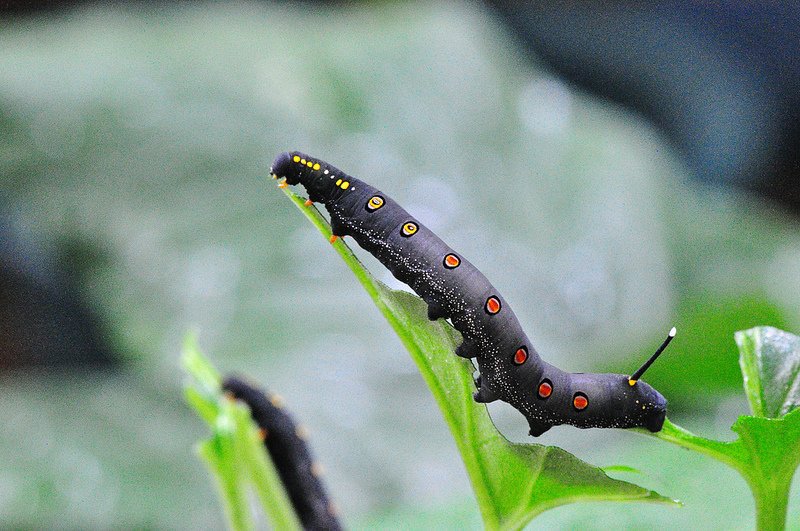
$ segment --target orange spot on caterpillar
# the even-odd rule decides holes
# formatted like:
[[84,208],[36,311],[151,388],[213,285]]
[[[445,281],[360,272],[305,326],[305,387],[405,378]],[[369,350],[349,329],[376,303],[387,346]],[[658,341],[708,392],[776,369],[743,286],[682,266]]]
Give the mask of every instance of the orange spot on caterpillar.
[[545,399],[552,395],[553,388],[551,382],[548,380],[543,380],[540,384],[538,388],[538,396],[543,399]]
[[278,187],[281,188],[285,188],[289,185],[288,184],[285,179],[283,181],[279,182]]
[[335,517],[339,515],[339,510],[337,505],[332,501],[330,501],[328,505],[328,512],[330,515]]
[[315,477],[320,477],[324,475],[325,474],[325,470],[324,466],[320,463],[318,462],[314,462],[311,466],[311,470],[310,468],[311,474]]
[[446,255],[443,263],[446,268],[450,269],[454,269],[460,265],[460,258],[456,255],[451,253]]
[[309,431],[307,427],[301,424],[297,425],[295,430],[295,434],[298,438],[299,439],[304,441],[308,439],[309,433]]
[[500,301],[496,296],[491,296],[486,300],[485,308],[486,312],[492,315],[496,314],[500,311],[501,307]]
[[588,405],[588,398],[584,394],[580,393],[576,393],[573,398],[573,405],[576,410],[580,411],[585,409]]
[[275,408],[280,409],[284,407],[285,401],[281,395],[276,394],[272,394],[268,397],[270,402]]
[[268,431],[266,429],[262,428],[258,430],[258,434],[259,440],[263,442],[264,441],[266,440],[268,435]]
[[335,243],[338,238],[339,237],[335,235],[331,235],[329,239],[329,241],[331,244]]
[[311,206],[313,203],[313,201],[309,199],[307,199],[304,203],[305,206]]
[[528,357],[528,352],[526,347],[522,346],[515,352],[514,359],[514,364],[519,365],[524,364]]

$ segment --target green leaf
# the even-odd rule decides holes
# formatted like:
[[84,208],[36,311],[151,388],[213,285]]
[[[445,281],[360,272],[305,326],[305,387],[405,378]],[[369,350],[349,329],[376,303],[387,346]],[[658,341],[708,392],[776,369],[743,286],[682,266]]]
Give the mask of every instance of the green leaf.
[[230,528],[238,530],[254,528],[247,493],[252,486],[258,496],[265,511],[275,529],[300,530],[301,526],[273,463],[258,434],[258,430],[246,405],[223,395],[221,388],[221,377],[214,367],[201,354],[193,335],[186,336],[182,358],[182,365],[191,378],[185,388],[185,399],[208,424],[212,430],[211,438],[199,444],[198,451],[217,481],[218,487]]
[[800,403],[800,337],[772,327],[758,327],[737,332],[735,338],[740,350],[740,364],[744,380],[745,389],[753,414],[758,417],[777,418],[797,408]]
[[[471,396],[475,389],[472,377],[474,367],[469,361],[453,355],[455,348],[460,341],[460,334],[442,319],[432,323],[426,317],[426,306],[422,300],[407,292],[391,290],[371,276],[346,245],[340,240],[333,246],[359,280],[407,348],[432,392],[454,437],[468,473],[486,527],[492,529],[519,529],[541,512],[565,504],[583,501],[640,501],[677,503],[652,491],[633,484],[609,478],[603,471],[584,462],[560,448],[533,444],[512,444],[495,429],[484,405],[476,403]],[[287,194],[326,238],[331,234],[329,226],[317,209],[304,206],[303,199],[285,189]]]
[[231,529],[238,530],[254,529],[254,525],[250,514],[247,496],[247,487],[237,462],[235,428],[229,406],[222,408],[215,424],[213,436],[209,439],[199,444],[198,452],[216,478],[219,490]]
[[798,402],[798,365],[800,358],[800,338],[772,327],[761,327],[735,333],[740,350],[740,363],[744,377],[746,393],[755,416],[740,416],[731,429],[740,436],[733,442],[721,442],[697,436],[686,430],[667,421],[656,437],[709,456],[731,466],[745,478],[754,496],[758,529],[769,530],[784,528],[790,487],[793,476],[800,463],[800,410],[795,409]]

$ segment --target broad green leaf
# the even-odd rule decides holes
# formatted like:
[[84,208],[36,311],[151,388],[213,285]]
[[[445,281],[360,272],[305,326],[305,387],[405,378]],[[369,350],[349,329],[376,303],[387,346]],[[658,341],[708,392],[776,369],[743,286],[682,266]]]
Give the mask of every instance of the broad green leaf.
[[186,400],[209,425],[212,430],[211,438],[198,444],[198,452],[216,479],[230,527],[237,530],[254,528],[247,491],[253,487],[274,529],[300,530],[300,524],[276,470],[258,434],[258,430],[246,405],[223,396],[221,388],[221,378],[217,371],[201,354],[192,335],[187,335],[182,356],[182,365],[191,378],[185,389]]
[[800,403],[800,337],[772,327],[757,327],[748,330],[737,332],[735,338],[740,350],[740,364],[744,380],[745,389],[753,414],[758,417],[777,418],[797,408]]
[[[362,284],[407,348],[432,392],[450,428],[464,462],[486,526],[492,529],[519,529],[541,512],[565,504],[582,501],[629,501],[634,500],[669,503],[676,502],[640,486],[610,478],[603,471],[584,462],[560,448],[535,444],[512,444],[495,429],[484,405],[473,402],[472,393],[475,389],[472,377],[474,367],[470,362],[453,355],[461,336],[444,319],[432,323],[427,319],[425,303],[417,297],[406,292],[391,290],[371,276],[341,239],[333,246]],[[303,200],[286,189],[287,194],[321,232],[327,237],[331,234],[328,224],[316,209],[304,206]]]
[[755,416],[740,416],[731,429],[740,436],[733,442],[721,442],[697,436],[667,420],[662,431],[653,436],[707,455],[725,463],[739,472],[749,484],[755,500],[758,528],[764,530],[782,529],[785,525],[786,513],[792,478],[800,462],[800,410],[795,409],[798,403],[798,367],[800,363],[800,338],[772,327],[760,327],[735,333],[740,350],[740,363],[744,377],[745,390]]

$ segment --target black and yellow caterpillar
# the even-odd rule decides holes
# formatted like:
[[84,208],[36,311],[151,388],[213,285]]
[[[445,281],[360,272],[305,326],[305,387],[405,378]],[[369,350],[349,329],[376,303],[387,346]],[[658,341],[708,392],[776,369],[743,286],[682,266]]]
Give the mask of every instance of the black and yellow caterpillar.
[[478,402],[487,403],[499,399],[509,403],[527,418],[532,436],[539,436],[555,425],[568,424],[581,428],[621,428],[644,427],[653,432],[661,430],[665,419],[667,402],[659,392],[638,379],[675,335],[674,327],[662,346],[635,375],[578,373],[568,373],[542,360],[535,350],[509,305],[480,271],[384,193],[322,161],[299,152],[284,152],[277,156],[271,167],[272,176],[285,178],[285,184],[305,186],[310,201],[323,203],[329,213],[333,237],[352,236],[360,246],[373,255],[398,279],[412,288],[427,303],[429,319],[448,318],[463,337],[463,343],[455,350],[458,356],[476,359],[480,373],[474,398]]

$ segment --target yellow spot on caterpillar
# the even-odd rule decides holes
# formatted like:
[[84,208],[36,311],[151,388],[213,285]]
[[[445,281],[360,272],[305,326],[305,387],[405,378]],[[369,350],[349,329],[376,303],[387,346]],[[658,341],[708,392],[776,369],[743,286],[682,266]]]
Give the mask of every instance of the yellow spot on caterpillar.
[[341,185],[342,181],[342,179],[338,179],[335,184],[336,184],[337,187]]
[[635,380],[629,379],[628,382],[631,387],[635,385],[637,382],[637,380]]
[[293,160],[295,163],[300,162],[301,158],[299,156],[295,155],[293,158]]
[[306,165],[310,168],[313,167],[313,163],[311,161],[307,161]]
[[280,188],[286,188],[288,185],[288,183],[284,180],[278,184],[279,189]]
[[418,231],[418,227],[415,223],[411,222],[406,222],[403,226],[401,231],[402,235],[408,237],[414,235]]
[[320,169],[320,165],[319,163],[315,163],[313,166],[313,170],[318,170]]
[[318,462],[314,462],[311,466],[311,474],[316,477],[320,477],[324,475],[325,474],[325,470],[324,466],[320,463]]
[[304,203],[305,206],[311,206],[313,203],[313,201],[309,199],[307,199]]
[[368,202],[366,208],[370,211],[374,211],[380,208],[384,205],[384,199],[379,196],[373,196]]
[[341,188],[346,190],[348,187],[349,189],[350,183],[346,181],[342,183]]
[[270,402],[275,408],[280,409],[284,407],[285,401],[283,397],[281,395],[277,394],[271,394],[269,397]]
[[304,441],[308,439],[309,433],[309,432],[308,428],[304,425],[300,424],[301,425],[297,425],[295,430],[295,434],[299,439]]
[[301,159],[300,162],[302,164],[306,164],[306,160],[305,159]]
[[272,174],[272,178],[275,179],[277,179],[278,178],[277,174]]

